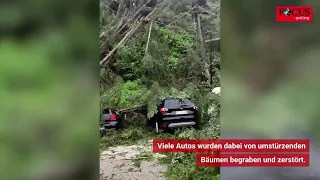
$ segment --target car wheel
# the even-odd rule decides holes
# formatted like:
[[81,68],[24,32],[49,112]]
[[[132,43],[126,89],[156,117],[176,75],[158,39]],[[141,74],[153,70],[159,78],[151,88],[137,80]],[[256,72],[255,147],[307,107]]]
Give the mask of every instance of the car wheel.
[[192,127],[196,130],[200,130],[200,128],[199,124],[197,124]]
[[147,122],[147,126],[150,127],[154,127],[152,119],[148,119]]
[[124,126],[123,122],[121,121],[119,121],[116,126],[116,129],[119,130],[123,128]]
[[174,134],[175,133],[175,129],[173,128],[166,128],[165,127],[164,132],[171,134]]
[[105,134],[105,129],[104,128],[100,128],[100,138],[102,138]]

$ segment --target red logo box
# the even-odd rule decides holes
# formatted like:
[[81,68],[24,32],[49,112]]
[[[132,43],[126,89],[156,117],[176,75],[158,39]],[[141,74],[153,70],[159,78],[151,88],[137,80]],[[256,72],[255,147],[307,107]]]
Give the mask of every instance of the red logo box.
[[312,22],[312,6],[277,6],[276,9],[276,21],[279,22]]

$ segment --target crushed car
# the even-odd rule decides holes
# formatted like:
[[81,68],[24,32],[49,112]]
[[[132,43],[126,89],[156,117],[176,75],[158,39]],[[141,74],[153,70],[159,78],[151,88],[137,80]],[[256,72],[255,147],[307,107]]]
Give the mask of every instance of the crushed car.
[[119,129],[123,128],[123,123],[122,118],[119,118],[119,116],[117,112],[114,109],[110,108],[103,108],[102,111],[100,123],[100,135],[103,136],[104,132],[108,129]]
[[189,127],[199,128],[198,127],[200,123],[199,120],[199,114],[197,106],[188,98],[183,99],[177,98],[166,98],[162,100],[162,102],[157,106],[158,110],[157,112],[152,118],[148,119],[148,123],[150,127],[151,126],[155,127],[156,132],[159,132],[159,130],[170,130],[178,128]]

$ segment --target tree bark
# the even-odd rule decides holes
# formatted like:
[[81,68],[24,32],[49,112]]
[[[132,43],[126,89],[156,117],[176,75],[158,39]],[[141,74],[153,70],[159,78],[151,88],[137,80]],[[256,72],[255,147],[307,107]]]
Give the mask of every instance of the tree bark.
[[116,19],[119,19],[121,15],[125,8],[125,0],[121,0],[119,6],[116,17],[118,18]]
[[[104,67],[105,66],[107,66],[110,62],[110,58],[121,45],[136,32],[138,28],[142,25],[144,21],[142,21],[144,20],[140,21],[138,25],[134,28],[129,31],[121,41],[117,44],[115,48],[111,50],[108,54],[100,63],[100,65]],[[145,19],[147,19],[154,13],[157,8],[156,8],[146,16]]]
[[202,47],[203,47],[203,40],[201,28],[201,18],[198,13],[197,18],[197,29],[198,37]]
[[142,23],[138,24],[136,28],[131,29],[122,40],[118,43],[116,47],[111,50],[108,54],[100,63],[101,66],[104,66],[105,61],[107,66],[108,63],[108,60],[119,47],[124,43],[126,39],[130,37],[130,36],[134,31],[135,30],[141,25],[141,24]]
[[204,59],[206,59],[205,50],[202,34],[201,27],[201,18],[199,14],[196,14],[195,19],[196,17],[196,22],[198,23],[196,23],[198,39],[200,44],[201,57],[203,64],[204,62],[204,70],[203,74],[207,79],[208,80],[207,83],[209,86],[210,82],[210,71],[208,62]]
[[145,51],[145,55],[147,53],[150,39],[151,33],[153,22],[154,21],[151,21],[149,29],[148,37]]

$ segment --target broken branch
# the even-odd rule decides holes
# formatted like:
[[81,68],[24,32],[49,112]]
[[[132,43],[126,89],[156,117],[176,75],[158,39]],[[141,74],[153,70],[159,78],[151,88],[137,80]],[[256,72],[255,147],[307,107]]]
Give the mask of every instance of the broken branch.
[[[131,37],[131,35],[135,33],[139,27],[143,24],[144,21],[142,19],[137,26],[129,31],[125,36],[116,46],[116,47],[111,50],[108,54],[100,63],[101,66],[107,66],[110,62],[109,58],[114,54],[112,53],[116,53],[115,52],[127,39]],[[155,11],[157,8],[157,7],[153,9],[154,10],[150,12],[144,19],[148,19]]]
[[151,21],[149,29],[149,32],[146,46],[145,53],[146,55],[148,48],[150,39],[152,26],[153,25],[153,21]]

